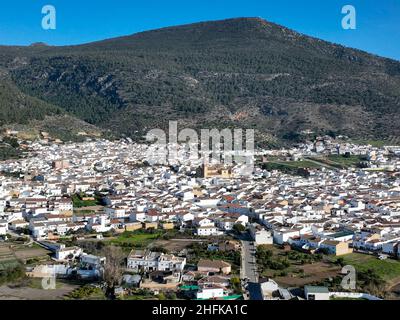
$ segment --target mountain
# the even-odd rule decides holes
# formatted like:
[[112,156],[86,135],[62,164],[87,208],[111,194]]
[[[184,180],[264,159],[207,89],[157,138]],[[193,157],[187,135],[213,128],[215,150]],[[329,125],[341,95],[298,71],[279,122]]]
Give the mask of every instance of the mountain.
[[[344,134],[357,138],[384,138],[400,135],[400,62],[306,36],[258,18],[238,18],[172,27],[76,46],[53,47],[44,45],[25,47],[0,47],[0,86],[7,94],[0,92],[0,124],[11,122],[25,122],[29,119],[62,113],[118,135],[139,136],[156,127],[166,128],[169,120],[179,120],[179,127],[203,128],[222,127],[256,128],[258,140],[274,144],[284,140],[296,141],[301,131],[308,129],[318,133]],[[8,116],[15,105],[24,110],[20,116]]]

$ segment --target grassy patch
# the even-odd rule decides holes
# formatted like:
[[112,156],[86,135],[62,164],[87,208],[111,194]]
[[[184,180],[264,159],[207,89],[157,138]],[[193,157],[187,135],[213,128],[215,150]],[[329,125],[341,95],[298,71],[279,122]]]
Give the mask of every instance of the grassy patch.
[[66,299],[81,300],[105,300],[105,296],[103,292],[100,288],[93,287],[93,286],[86,285],[82,287],[80,287],[71,292],[66,298]]
[[0,262],[0,273],[3,270],[10,269],[8,268],[13,268],[19,265],[19,262],[14,258],[10,258],[12,259],[2,260]]
[[267,162],[273,167],[274,165],[281,166],[285,166],[295,168],[319,168],[323,166],[307,160],[299,160],[297,161],[279,161]]
[[271,162],[267,162],[262,164],[262,169],[270,171],[276,170],[287,174],[296,175],[307,175],[304,169],[319,168],[323,166],[310,161],[304,160],[301,161],[293,161]]
[[231,264],[232,268],[232,274],[238,274],[241,262],[241,251],[207,251],[207,243],[193,243],[188,247],[190,250],[190,258],[188,259],[188,263],[193,264],[197,264],[200,259],[222,260]]
[[7,268],[0,270],[0,285],[1,285],[9,283],[13,283],[24,278],[25,276],[25,269],[23,265],[19,263],[17,265],[13,266],[7,266]]
[[97,198],[97,197],[93,200],[82,200],[85,196],[86,195],[81,195],[75,194],[72,196],[73,206],[76,208],[89,207],[94,206],[101,205],[101,199]]
[[[42,280],[44,279],[40,278],[29,278],[28,281],[27,286],[34,289],[43,289]],[[56,282],[56,289],[59,289],[63,287],[64,285],[63,283],[58,280]]]
[[329,155],[326,159],[332,162],[333,162],[333,166],[335,164],[339,165],[344,168],[352,167],[357,166],[360,162],[365,161],[365,156],[355,155],[346,156],[342,155]]
[[367,272],[368,270],[372,270],[384,280],[388,281],[397,277],[400,277],[400,262],[392,259],[382,260],[377,259],[375,256],[357,253],[352,253],[343,257],[345,265],[351,265],[355,267],[356,271],[361,272]]
[[153,241],[160,238],[165,232],[158,230],[152,232],[148,232],[140,230],[139,231],[129,232],[125,232],[121,234],[115,238],[108,241],[114,245],[125,246],[130,246],[140,248],[144,248]]

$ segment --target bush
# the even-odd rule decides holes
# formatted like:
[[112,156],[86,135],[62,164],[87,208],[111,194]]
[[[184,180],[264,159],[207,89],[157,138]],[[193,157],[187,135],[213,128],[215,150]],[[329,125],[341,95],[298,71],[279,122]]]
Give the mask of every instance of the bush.
[[158,252],[166,254],[170,253],[169,252],[169,250],[163,247],[159,246],[155,246],[151,248],[151,251]]
[[159,300],[166,300],[166,298],[165,294],[161,292],[161,293],[158,294],[157,297]]
[[25,269],[23,265],[19,263],[17,266],[7,267],[7,268],[0,271],[0,285],[8,283],[11,283],[22,279],[26,276],[25,273]]
[[345,265],[345,262],[343,257],[339,257],[335,262],[337,264],[342,267]]
[[238,223],[233,226],[233,230],[237,233],[240,233],[245,231],[246,230],[245,226],[241,225],[243,224]]
[[166,294],[166,298],[169,300],[177,300],[177,295],[173,292],[169,292]]
[[269,250],[262,246],[261,246],[259,247],[258,247],[256,255],[258,264],[260,265],[264,268],[268,268],[274,270],[283,270],[289,267],[290,266],[290,262],[285,257],[284,259],[280,258],[273,260],[273,251]]
[[92,287],[94,286],[85,285],[85,286],[78,288],[71,292],[68,296],[69,298],[76,299],[83,299],[91,297],[93,295],[103,294],[103,292],[100,288]]

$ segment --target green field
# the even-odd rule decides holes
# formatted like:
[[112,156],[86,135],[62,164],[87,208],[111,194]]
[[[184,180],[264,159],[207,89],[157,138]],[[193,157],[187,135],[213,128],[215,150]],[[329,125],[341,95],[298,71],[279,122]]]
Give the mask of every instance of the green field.
[[397,277],[400,277],[400,262],[395,260],[390,259],[384,260],[379,260],[377,257],[365,254],[356,253],[353,253],[343,256],[346,265],[351,265],[355,267],[356,271],[364,271],[372,270],[376,272],[383,280],[388,281]]
[[10,268],[14,268],[15,267],[19,264],[17,260],[14,258],[15,259],[5,260],[1,260],[0,263],[0,271]]
[[266,162],[261,165],[262,169],[270,171],[276,170],[280,171],[284,173],[296,175],[303,175],[304,173],[302,169],[317,169],[322,167],[323,165],[311,161],[305,160],[301,160],[297,161],[280,161]]
[[70,293],[65,298],[65,300],[75,300],[73,299],[80,300],[105,300],[105,296],[103,292],[100,288],[96,288],[89,285],[85,285],[76,289]]
[[147,233],[142,231],[136,232],[138,231],[134,232],[125,232],[121,234],[115,238],[109,241],[111,243],[116,245],[125,246],[141,247],[145,247],[153,241],[157,239],[165,233],[161,231],[156,231],[153,233]]
[[[27,284],[27,285],[29,288],[38,289],[43,289],[42,282],[43,279],[41,278],[29,278]],[[56,281],[56,289],[58,289],[63,288],[64,284],[60,281],[58,281],[60,280]]]
[[323,166],[307,160],[299,160],[297,161],[279,161],[269,162],[273,165],[276,164],[278,165],[296,168],[319,168]]
[[351,167],[357,166],[360,162],[365,160],[365,156],[353,155],[351,155],[348,157],[341,155],[330,155],[326,158],[331,162],[333,162],[332,165],[339,165],[346,168]]
[[81,199],[85,196],[84,195],[80,195],[74,194],[72,197],[73,205],[75,208],[90,207],[100,205],[101,203],[100,199],[96,198],[95,200],[83,200]]

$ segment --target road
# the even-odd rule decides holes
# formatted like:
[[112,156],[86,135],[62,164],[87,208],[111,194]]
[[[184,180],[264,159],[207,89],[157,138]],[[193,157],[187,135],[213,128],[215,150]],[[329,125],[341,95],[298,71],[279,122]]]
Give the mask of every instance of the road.
[[246,240],[241,240],[242,246],[242,259],[241,278],[245,278],[249,279],[250,282],[258,282],[258,278],[255,253],[255,247],[250,241]]
[[259,278],[257,270],[256,257],[255,255],[256,249],[252,241],[247,237],[242,237],[241,242],[242,246],[241,251],[242,249],[241,256],[242,259],[241,264],[241,279],[248,279],[246,289],[248,293],[248,299],[253,300],[262,300],[262,297],[259,284]]

